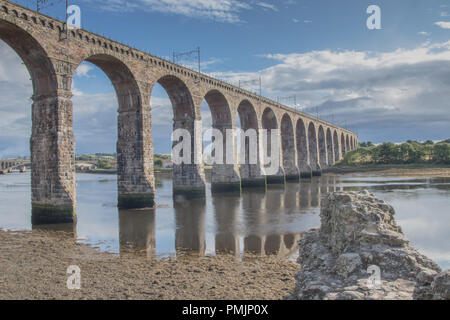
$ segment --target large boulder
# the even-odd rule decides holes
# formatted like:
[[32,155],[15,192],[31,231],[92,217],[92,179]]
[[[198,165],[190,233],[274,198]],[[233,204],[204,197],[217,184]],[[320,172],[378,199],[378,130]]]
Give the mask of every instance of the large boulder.
[[322,227],[306,232],[299,242],[299,261],[301,269],[296,275],[295,299],[449,299],[449,272],[442,273],[438,265],[411,246],[394,219],[395,211],[390,205],[376,198],[367,191],[359,192],[338,192],[328,194],[324,199],[320,215]]

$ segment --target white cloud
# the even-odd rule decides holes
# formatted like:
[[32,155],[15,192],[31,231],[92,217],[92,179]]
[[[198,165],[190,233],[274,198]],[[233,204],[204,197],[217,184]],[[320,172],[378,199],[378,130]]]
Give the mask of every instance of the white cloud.
[[422,31],[417,33],[419,34],[418,35],[428,36],[431,34],[429,32]]
[[450,22],[446,22],[440,21],[439,22],[435,22],[435,26],[436,25],[444,29],[450,29]]
[[89,74],[88,74],[93,68],[93,67],[85,63],[82,63],[76,70],[76,76],[81,77],[89,77]]
[[173,108],[171,103],[168,97],[166,98],[151,96],[151,102],[152,126],[167,126],[171,128],[173,123]]
[[2,41],[0,41],[0,141],[0,158],[4,158],[12,156],[25,155],[29,155],[29,138],[31,134],[31,108],[32,102],[30,98],[32,95],[32,85],[28,71],[19,56],[8,46]]
[[[242,11],[251,9],[251,5],[244,1],[236,0],[138,0],[134,1],[128,0],[100,0],[95,2],[95,5],[104,10],[120,12],[142,10],[150,12],[158,12],[172,14],[182,15],[194,18],[198,18],[228,23],[235,23],[242,22],[239,15]],[[93,3],[95,1],[88,0],[84,0]]]
[[448,133],[448,124],[450,120],[448,105],[450,98],[450,41],[443,43],[426,43],[411,49],[399,49],[388,52],[350,51],[338,51],[324,50],[293,54],[269,54],[264,56],[274,61],[276,65],[255,73],[222,73],[221,76],[236,84],[239,79],[248,79],[262,76],[263,94],[271,97],[296,95],[297,102],[305,106],[305,111],[315,115],[317,105],[321,117],[342,125],[347,124],[364,132],[362,139],[369,139],[379,141],[394,139],[444,138]]
[[257,2],[256,5],[261,7],[266,10],[268,10],[279,11],[277,7],[275,5],[265,2]]

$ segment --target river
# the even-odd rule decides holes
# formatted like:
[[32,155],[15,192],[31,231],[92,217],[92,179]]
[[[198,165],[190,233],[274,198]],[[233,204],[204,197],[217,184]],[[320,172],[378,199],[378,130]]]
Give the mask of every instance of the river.
[[[297,183],[288,183],[284,186],[269,186],[266,193],[256,190],[244,190],[241,196],[233,194],[211,195],[209,183],[206,198],[193,200],[172,199],[172,178],[162,175],[156,175],[156,196],[157,208],[153,210],[122,211],[117,209],[117,179],[112,175],[77,174],[77,211],[78,221],[76,225],[58,226],[62,230],[73,233],[79,242],[86,243],[100,250],[117,254],[142,253],[153,256],[176,256],[179,252],[203,255],[226,252],[242,258],[248,252],[264,255],[276,255],[283,259],[295,259],[297,252],[296,244],[302,232],[320,225],[319,211],[321,196],[331,191],[367,189],[393,206],[396,211],[396,219],[413,246],[435,261],[444,269],[450,268],[450,178],[420,178],[375,176],[366,174],[326,175]],[[31,219],[30,172],[0,176],[0,228],[11,230],[32,230]]]

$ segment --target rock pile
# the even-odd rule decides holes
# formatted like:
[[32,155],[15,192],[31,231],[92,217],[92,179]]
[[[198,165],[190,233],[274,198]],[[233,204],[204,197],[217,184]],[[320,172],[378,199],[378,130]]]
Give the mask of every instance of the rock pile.
[[450,299],[450,271],[442,272],[437,264],[411,247],[394,218],[394,209],[383,201],[376,198],[366,190],[360,193],[352,192],[338,192],[329,194],[325,197],[321,212],[321,228],[307,231],[299,243],[299,262],[302,268],[296,275],[296,286],[294,295],[296,299],[436,299]]

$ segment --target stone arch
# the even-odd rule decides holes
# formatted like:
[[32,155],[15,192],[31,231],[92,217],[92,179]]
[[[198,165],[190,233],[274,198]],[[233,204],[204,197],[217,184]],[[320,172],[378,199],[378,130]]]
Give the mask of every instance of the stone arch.
[[[260,159],[260,142],[257,113],[253,105],[249,100],[245,99],[238,104],[237,112],[241,127],[245,134],[241,136],[241,147],[239,159],[240,165],[241,184],[243,188],[250,187],[265,187],[266,181],[261,168]],[[256,150],[252,149],[256,144]],[[252,155],[251,152],[257,153]],[[249,160],[253,157],[252,161]]]
[[[173,132],[180,132],[179,129],[188,131],[190,135],[190,155],[188,163],[183,162],[178,164],[174,162],[173,167],[173,196],[196,197],[205,197],[205,182],[202,157],[202,141],[201,130],[196,123],[197,116],[195,104],[190,90],[184,81],[173,75],[164,75],[155,82],[160,84],[166,92],[172,105],[173,111]],[[177,146],[183,141],[181,137],[178,141],[173,141],[173,147]],[[179,156],[185,156],[180,153]]]
[[349,135],[346,135],[346,150],[351,151],[351,148],[349,140]]
[[[279,127],[278,124],[278,120],[275,113],[271,108],[267,107],[264,111],[262,115],[261,121],[261,125],[262,129],[267,130],[266,146],[263,150],[263,157],[265,164],[265,171],[271,170],[269,174],[266,173],[267,177],[267,183],[284,183],[284,174],[281,167],[281,152],[279,140],[279,137],[273,135],[277,135]],[[276,139],[278,146],[272,144],[272,139]],[[276,170],[279,171],[275,174],[270,174]],[[278,169],[272,170],[277,167]]]
[[331,130],[330,128],[327,128],[326,133],[326,144],[328,159],[327,157],[328,163],[328,165],[331,166],[334,164],[334,156],[333,145],[333,141],[332,137]]
[[150,207],[154,205],[153,155],[151,135],[151,124],[148,103],[143,96],[134,74],[126,64],[115,56],[100,52],[96,53],[91,51],[92,54],[84,57],[80,64],[85,61],[92,63],[102,70],[110,80],[115,90],[118,103],[117,163],[118,189],[118,205],[120,209]]
[[286,180],[293,181],[299,181],[299,173],[297,165],[295,138],[294,133],[294,129],[291,117],[285,112],[281,120],[281,136],[282,144],[281,146],[282,150],[283,166],[286,178]]
[[192,121],[196,118],[195,107],[191,93],[189,89],[185,83],[179,78],[175,76],[171,75],[164,75],[156,81],[164,88],[168,95],[171,102],[173,108],[174,120],[175,122],[179,122],[180,128],[182,122],[188,121]]
[[257,114],[255,109],[251,102],[248,102],[250,101],[246,99],[242,101],[241,101],[238,107],[237,111],[240,121],[242,130],[246,130],[251,129],[257,130],[258,128],[258,123]]
[[309,155],[310,165],[312,169],[312,174],[315,175],[319,175],[320,173],[320,168],[318,154],[318,143],[315,126],[313,122],[310,122],[308,128],[308,137]]
[[[119,112],[138,111],[141,106],[142,98],[140,90],[134,75],[128,66],[123,62],[114,56],[102,53],[86,56],[83,60],[92,63],[101,69],[107,76],[110,80],[115,90],[118,101],[119,108]],[[76,68],[72,71],[75,72]]]
[[308,144],[307,140],[306,129],[303,119],[299,118],[296,125],[296,137],[297,155],[298,167],[300,171],[300,176],[304,178],[311,178],[311,168],[308,163],[309,163]]
[[41,95],[45,95],[54,94],[57,89],[57,79],[54,66],[47,52],[33,35],[21,28],[4,20],[0,20],[0,39],[9,45],[20,57],[24,63],[30,75],[33,87],[33,96],[38,97]]
[[338,134],[336,130],[334,130],[333,137],[333,144],[334,152],[335,162],[339,161],[340,159],[339,142]]
[[347,148],[346,150],[346,145],[345,140],[344,133],[341,133],[341,152],[342,158],[345,156],[346,152]]
[[326,141],[324,129],[322,125],[320,125],[318,129],[318,147],[319,157],[319,161],[321,168],[323,168],[327,167],[327,156]]
[[230,107],[226,98],[223,93],[216,89],[211,89],[213,90],[208,91],[204,98],[208,104],[211,110],[213,125],[214,128],[218,128],[222,126],[227,126],[232,129],[232,120]]
[[240,180],[236,163],[235,142],[234,136],[231,130],[235,128],[232,120],[230,107],[226,98],[223,93],[216,89],[212,89],[206,93],[204,98],[209,106],[212,118],[212,127],[221,132],[223,138],[222,142],[215,141],[214,143],[221,143],[223,149],[223,155],[221,160],[218,160],[222,163],[214,163],[211,175],[212,193],[221,192],[236,191],[240,192]]
[[261,122],[262,120],[262,128],[267,130],[278,129],[278,121],[275,113],[271,108],[267,107],[264,111],[262,117]]
[[[30,75],[33,93],[32,100],[32,132],[30,142],[32,168],[31,172],[32,202],[32,225],[59,223],[72,223],[75,219],[76,194],[75,187],[75,163],[72,125],[72,113],[70,97],[63,91],[70,89],[65,78],[58,82],[58,77],[56,73],[56,67],[45,48],[33,34],[33,28],[29,32],[16,25],[0,18],[0,38],[15,51],[22,60]],[[3,10],[7,14],[7,8]]]

